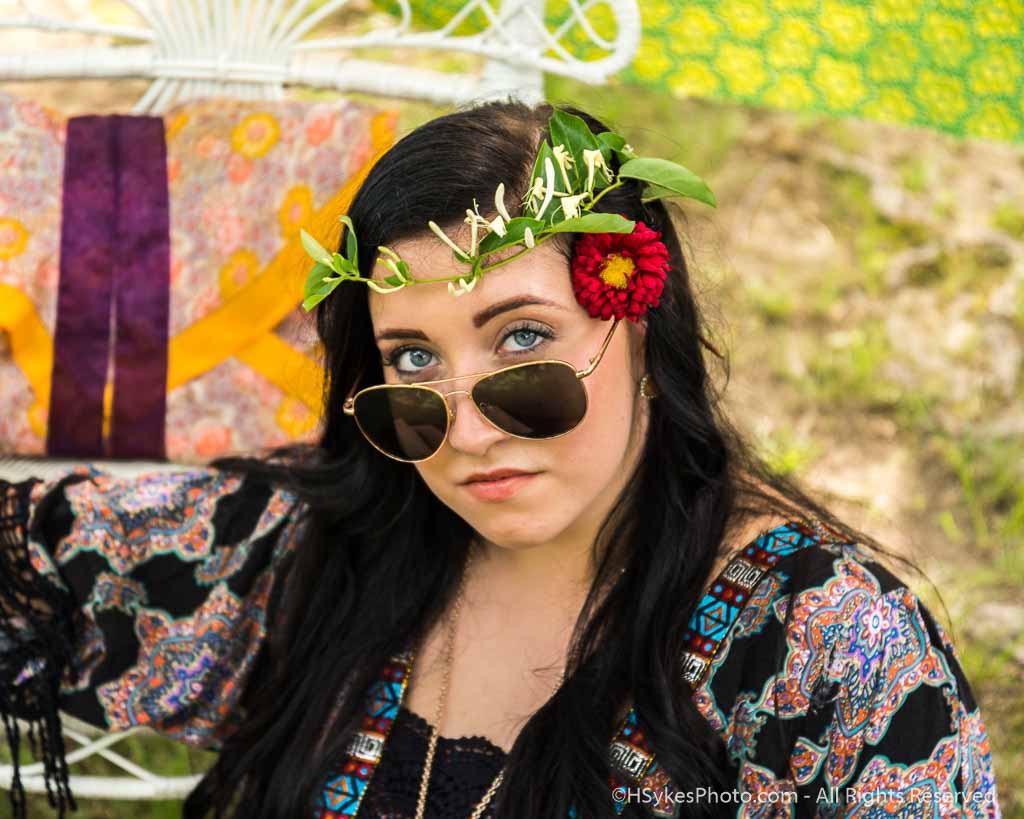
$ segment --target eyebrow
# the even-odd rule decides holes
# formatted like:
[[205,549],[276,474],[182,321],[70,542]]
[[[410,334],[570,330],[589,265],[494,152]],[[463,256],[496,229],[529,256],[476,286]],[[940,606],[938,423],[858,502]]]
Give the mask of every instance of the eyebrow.
[[[472,319],[474,327],[478,329],[500,314],[514,310],[524,306],[535,305],[541,305],[553,307],[562,310],[569,310],[563,304],[540,297],[529,295],[519,295],[495,303],[475,314]],[[379,332],[375,337],[378,342],[383,340],[409,338],[429,340],[428,336],[420,330],[413,328],[388,328]]]

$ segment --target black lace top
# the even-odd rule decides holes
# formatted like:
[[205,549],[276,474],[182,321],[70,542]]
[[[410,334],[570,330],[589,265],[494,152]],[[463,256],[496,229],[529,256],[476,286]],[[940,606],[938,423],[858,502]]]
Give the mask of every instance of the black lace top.
[[[500,771],[506,756],[504,751],[482,736],[473,736],[454,738],[439,736],[427,793],[425,819],[467,819]],[[411,819],[415,816],[419,790],[430,733],[429,723],[421,716],[401,705],[378,768],[366,792],[359,814],[370,819]],[[491,817],[494,804],[493,798],[482,816]]]

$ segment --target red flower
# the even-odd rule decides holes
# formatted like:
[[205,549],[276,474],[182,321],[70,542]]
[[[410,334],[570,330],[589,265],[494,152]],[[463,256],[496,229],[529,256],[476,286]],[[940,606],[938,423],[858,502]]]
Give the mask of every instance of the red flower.
[[661,240],[661,232],[653,230],[640,221],[636,221],[632,233],[585,233],[577,240],[571,265],[572,286],[577,299],[591,317],[605,319],[626,317],[635,322],[650,308],[658,305],[669,266],[668,252]]

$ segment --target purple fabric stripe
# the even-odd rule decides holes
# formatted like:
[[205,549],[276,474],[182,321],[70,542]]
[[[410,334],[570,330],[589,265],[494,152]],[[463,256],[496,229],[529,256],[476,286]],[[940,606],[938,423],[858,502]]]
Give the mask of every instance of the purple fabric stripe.
[[115,205],[114,145],[112,123],[108,116],[83,116],[68,119],[63,186],[59,284],[46,450],[52,456],[102,457],[102,399],[109,357],[112,286],[110,273],[113,256],[112,229]]
[[111,451],[112,457],[165,459],[165,428],[170,269],[169,204],[164,123],[161,117],[117,116],[115,124],[119,162],[117,201],[116,246],[114,263],[116,336]]

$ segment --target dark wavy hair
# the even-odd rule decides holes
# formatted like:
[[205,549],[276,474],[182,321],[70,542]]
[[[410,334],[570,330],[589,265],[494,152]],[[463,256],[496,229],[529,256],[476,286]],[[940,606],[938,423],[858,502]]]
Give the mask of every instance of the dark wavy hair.
[[[792,521],[816,518],[851,540],[885,552],[872,538],[845,525],[790,479],[771,470],[720,409],[699,340],[704,328],[671,212],[683,212],[663,199],[642,203],[640,183],[631,180],[600,200],[597,210],[621,213],[661,232],[672,262],[661,303],[649,312],[644,359],[660,397],[651,402],[648,434],[635,473],[604,522],[593,548],[599,569],[577,622],[564,684],[525,724],[509,753],[504,783],[493,806],[499,819],[565,817],[572,803],[581,817],[615,816],[607,785],[610,730],[627,695],[647,724],[660,762],[678,790],[735,786],[735,773],[721,740],[697,710],[680,668],[683,632],[727,536],[769,513]],[[282,446],[258,458],[220,458],[211,465],[287,486],[299,496],[305,523],[292,554],[268,637],[244,697],[245,718],[183,807],[186,819],[215,815],[243,819],[288,819],[308,815],[324,782],[334,771],[361,719],[364,694],[389,656],[422,640],[452,602],[474,530],[432,494],[413,466],[381,457],[342,411],[343,399],[361,371],[363,385],[384,381],[363,286],[341,286],[316,308],[315,320],[324,355],[323,432],[318,444]],[[399,140],[374,164],[348,210],[358,236],[362,275],[370,276],[377,246],[425,233],[427,220],[456,226],[472,201],[490,203],[498,182],[505,181],[508,201],[521,202],[553,107],[507,100],[482,103],[428,121]],[[584,119],[595,134],[609,128],[574,105],[557,105]],[[694,803],[687,815],[709,815],[717,808]],[[566,235],[560,245],[568,258],[575,236]],[[643,815],[641,805],[631,804],[623,815]]]

